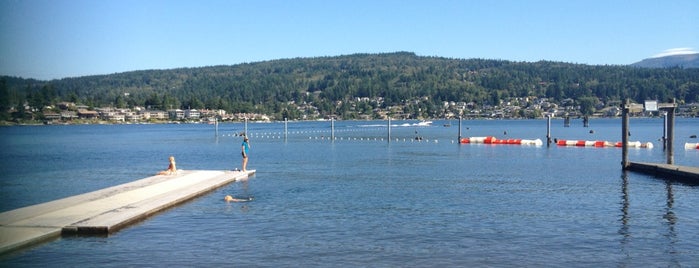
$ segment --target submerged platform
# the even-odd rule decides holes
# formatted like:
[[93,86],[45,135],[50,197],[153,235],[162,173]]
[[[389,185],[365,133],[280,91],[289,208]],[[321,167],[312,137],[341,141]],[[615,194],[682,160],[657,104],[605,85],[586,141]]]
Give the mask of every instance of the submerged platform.
[[255,170],[243,171],[182,170],[176,175],[158,175],[88,193],[77,195],[45,203],[34,205],[0,213],[0,254],[16,249],[59,237],[63,234],[109,234],[160,211],[181,203],[232,182],[245,179],[254,174]]
[[699,183],[699,167],[695,167],[681,166],[666,164],[655,163],[635,162],[629,162],[628,170],[650,174],[675,180],[683,181],[693,183]]

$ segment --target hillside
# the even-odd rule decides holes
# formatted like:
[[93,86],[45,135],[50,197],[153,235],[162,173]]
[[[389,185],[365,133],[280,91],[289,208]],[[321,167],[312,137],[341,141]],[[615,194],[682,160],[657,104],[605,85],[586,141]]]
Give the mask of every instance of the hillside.
[[41,81],[2,76],[1,107],[5,118],[21,109],[19,103],[25,103],[37,110],[62,101],[68,101],[93,107],[141,107],[164,110],[172,108],[223,109],[230,113],[249,112],[268,114],[277,119],[286,117],[292,119],[311,114],[318,117],[337,116],[343,118],[356,118],[362,115],[375,116],[377,111],[407,114],[413,117],[441,117],[448,113],[460,114],[469,112],[464,105],[444,107],[444,103],[468,103],[470,111],[498,105],[520,98],[519,108],[523,109],[537,105],[544,99],[556,105],[585,106],[582,112],[588,114],[626,98],[639,102],[649,99],[665,100],[676,97],[680,102],[697,102],[699,94],[699,69],[651,69],[626,66],[596,66],[545,61],[535,62],[516,62],[501,60],[473,59],[457,59],[420,56],[407,52],[380,54],[359,54],[329,57],[285,59],[225,66],[160,70],[148,70],[46,81]]
[[675,67],[686,68],[699,68],[699,52],[694,54],[674,55],[661,57],[649,58],[630,65],[636,67],[651,68],[671,68]]

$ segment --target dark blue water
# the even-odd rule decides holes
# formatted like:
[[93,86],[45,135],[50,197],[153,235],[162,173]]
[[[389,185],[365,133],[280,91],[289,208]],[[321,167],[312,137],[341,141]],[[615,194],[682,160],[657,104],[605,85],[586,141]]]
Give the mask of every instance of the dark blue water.
[[[334,122],[336,142],[329,141],[331,122],[289,122],[288,137],[284,138],[284,123],[248,124],[252,147],[249,167],[258,173],[246,183],[234,183],[105,237],[66,237],[0,257],[1,266],[215,266],[381,266],[695,266],[699,261],[699,187],[620,170],[621,150],[617,148],[582,148],[503,145],[455,144],[459,122],[451,121],[452,127],[443,127],[444,121],[437,121],[430,127],[414,127],[415,121],[392,121],[390,144],[385,121],[361,122]],[[101,125],[0,127],[0,212],[144,178],[166,168],[168,155],[176,156],[179,169],[232,169],[240,166],[240,137],[231,134],[243,131],[243,124],[222,124],[216,137],[213,125]],[[545,140],[546,124],[544,120],[515,121],[463,121],[463,136],[491,136]],[[554,138],[620,141],[620,119],[598,119],[585,129],[577,120],[567,129],[559,119],[552,122]],[[655,143],[654,149],[630,149],[629,158],[634,161],[665,162],[665,157],[657,139],[662,136],[662,119],[635,119],[631,121],[631,140]],[[683,150],[684,142],[699,142],[688,137],[699,132],[698,119],[677,119],[675,163],[699,167],[699,150]],[[256,197],[254,202],[229,204],[222,201],[225,195]]]

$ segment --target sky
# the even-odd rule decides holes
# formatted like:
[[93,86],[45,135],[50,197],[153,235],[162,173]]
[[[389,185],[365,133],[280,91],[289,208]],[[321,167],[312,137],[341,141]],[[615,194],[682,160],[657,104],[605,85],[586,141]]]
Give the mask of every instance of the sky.
[[534,62],[544,60],[596,65],[626,65],[646,58],[676,53],[695,53],[699,48],[699,0],[465,0],[245,0],[200,1],[190,0],[0,0],[0,75],[46,80],[140,70],[229,65],[288,58],[334,56],[361,53],[413,52],[420,56],[433,56],[462,59],[476,58]]

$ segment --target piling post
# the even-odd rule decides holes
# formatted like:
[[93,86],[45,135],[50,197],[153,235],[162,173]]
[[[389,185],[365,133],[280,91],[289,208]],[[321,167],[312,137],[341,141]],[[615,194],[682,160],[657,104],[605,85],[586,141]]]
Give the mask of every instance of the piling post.
[[390,143],[391,137],[391,118],[389,115],[388,119],[387,132],[387,139],[388,143]]
[[217,137],[219,136],[218,131],[218,119],[219,118],[215,117],[215,123],[214,121],[215,127],[215,136]]
[[668,115],[667,130],[667,139],[666,143],[667,148],[666,152],[667,156],[667,164],[674,165],[674,154],[673,150],[674,136],[674,132],[675,110],[675,100],[674,98],[670,100],[672,107],[669,107]]
[[663,111],[663,129],[662,138],[663,151],[666,151],[667,141],[667,126],[668,115],[667,111]]
[[284,118],[284,137],[286,141],[288,137],[288,118]]
[[335,136],[334,131],[335,131],[334,122],[334,117],[331,117],[331,141],[334,141],[335,140]]
[[459,121],[458,132],[458,136],[457,143],[461,143],[462,135],[462,118],[463,117],[459,116]]
[[629,165],[628,162],[628,145],[629,123],[629,109],[628,104],[629,106],[629,101],[627,98],[622,104],[622,142],[622,160],[621,164],[623,169],[627,169]]
[[547,133],[546,137],[547,143],[547,147],[551,147],[550,146],[552,142],[551,135],[551,114],[547,115]]
[[244,122],[244,135],[247,136],[248,136],[248,119],[249,118],[245,117]]

